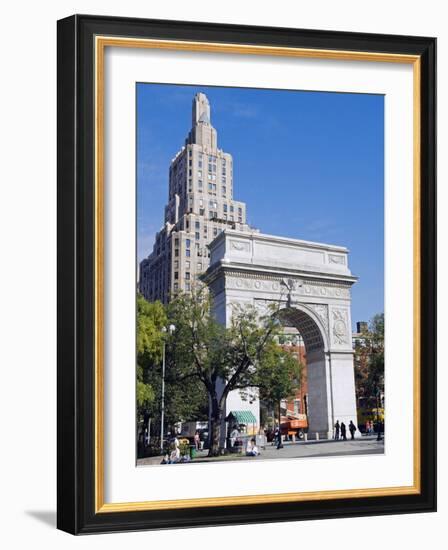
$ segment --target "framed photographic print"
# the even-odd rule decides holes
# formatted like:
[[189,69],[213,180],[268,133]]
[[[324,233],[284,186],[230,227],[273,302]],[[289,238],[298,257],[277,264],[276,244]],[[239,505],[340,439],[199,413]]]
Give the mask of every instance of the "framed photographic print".
[[58,527],[73,534],[433,511],[436,507],[435,114],[435,39],[77,15],[58,21]]

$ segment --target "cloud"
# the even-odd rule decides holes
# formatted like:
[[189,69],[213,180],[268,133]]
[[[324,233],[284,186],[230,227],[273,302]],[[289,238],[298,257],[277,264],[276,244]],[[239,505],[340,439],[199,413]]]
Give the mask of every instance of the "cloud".
[[325,218],[321,219],[317,218],[307,222],[303,220],[298,220],[302,224],[301,232],[305,235],[307,239],[316,240],[323,240],[323,241],[334,238],[337,233],[338,229],[332,220],[329,220]]
[[213,111],[224,113],[237,118],[251,119],[252,120],[257,119],[260,115],[259,109],[254,105],[250,103],[246,103],[237,101],[219,101],[216,105],[212,104],[212,119],[213,117]]

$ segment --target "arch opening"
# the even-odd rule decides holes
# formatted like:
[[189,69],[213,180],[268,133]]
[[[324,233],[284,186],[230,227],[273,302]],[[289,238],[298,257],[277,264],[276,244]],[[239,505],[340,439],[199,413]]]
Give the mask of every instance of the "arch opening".
[[305,367],[307,413],[308,433],[310,439],[327,438],[332,431],[332,413],[331,392],[329,372],[329,362],[326,352],[325,338],[321,328],[308,312],[294,307],[287,307],[279,311],[276,316],[285,328],[295,329],[302,338],[304,349]]

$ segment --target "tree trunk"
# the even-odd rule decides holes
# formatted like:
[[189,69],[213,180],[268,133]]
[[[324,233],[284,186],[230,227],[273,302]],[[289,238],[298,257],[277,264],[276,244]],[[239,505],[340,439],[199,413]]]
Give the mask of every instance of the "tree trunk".
[[212,398],[211,403],[211,442],[209,452],[209,456],[216,456],[220,455],[222,450],[220,445],[221,433],[221,427],[223,415],[223,410],[216,398]]

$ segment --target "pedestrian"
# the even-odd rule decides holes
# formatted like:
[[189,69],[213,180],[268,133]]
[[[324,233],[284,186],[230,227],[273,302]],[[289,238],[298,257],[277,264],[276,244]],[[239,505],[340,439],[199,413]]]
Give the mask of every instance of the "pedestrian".
[[341,422],[340,427],[340,429],[342,440],[346,441],[347,440],[346,435],[346,426],[344,422]]
[[335,431],[334,439],[336,440],[339,440],[340,427],[339,420],[337,420],[335,426],[334,425]]
[[196,431],[195,435],[194,436],[194,442],[196,450],[197,452],[200,448],[200,438],[199,431]]
[[369,435],[370,433],[370,420],[367,420],[366,423],[365,427],[365,431],[366,435]]
[[354,434],[357,429],[352,420],[351,419],[349,425],[349,429],[351,436],[351,440],[354,440]]
[[280,426],[279,426],[276,428],[275,437],[277,441],[277,449],[279,449],[283,448],[282,440],[282,436]]

